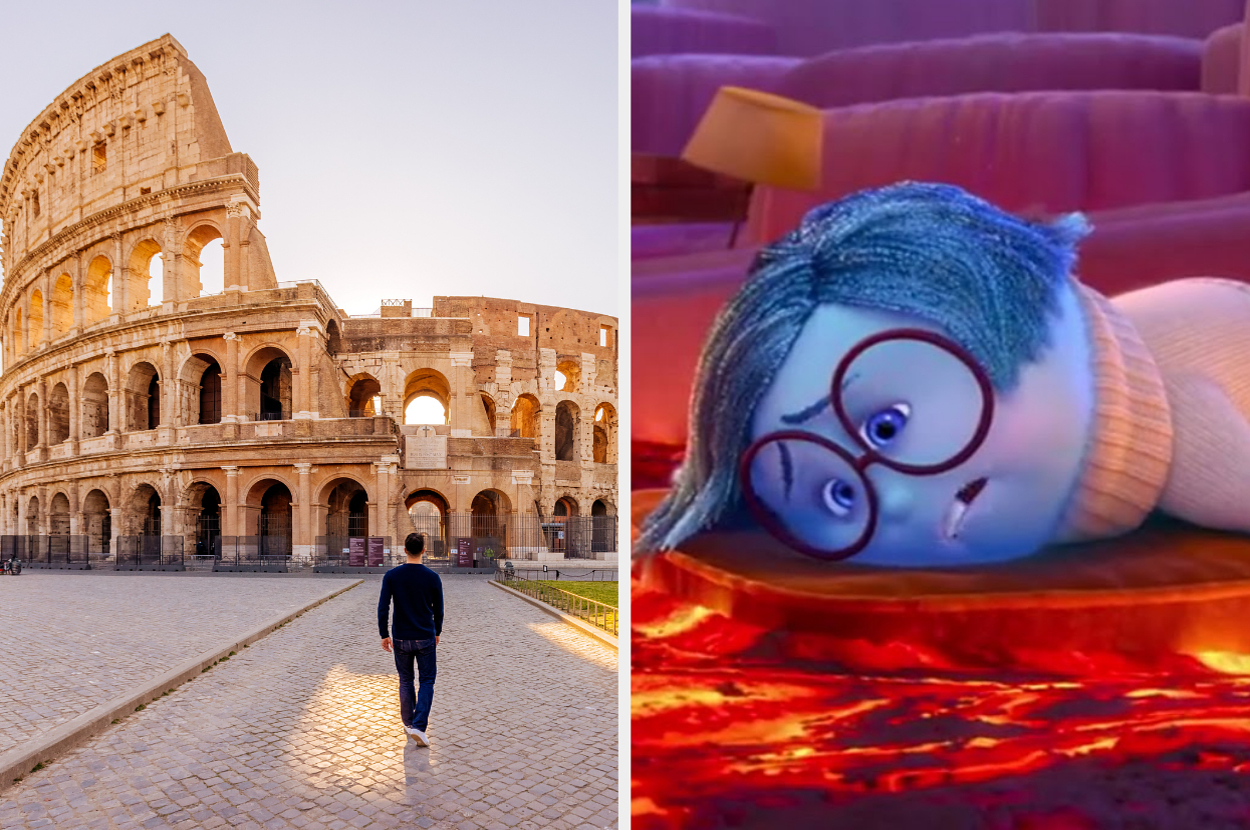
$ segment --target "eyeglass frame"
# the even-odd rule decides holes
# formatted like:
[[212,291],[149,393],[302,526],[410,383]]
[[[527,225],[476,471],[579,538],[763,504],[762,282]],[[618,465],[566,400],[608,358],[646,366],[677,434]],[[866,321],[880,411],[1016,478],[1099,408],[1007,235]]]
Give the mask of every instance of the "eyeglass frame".
[[[755,518],[770,534],[798,552],[826,561],[844,561],[861,552],[874,537],[879,517],[879,500],[876,489],[865,473],[869,465],[878,464],[907,475],[920,476],[937,475],[960,466],[981,448],[991,428],[995,406],[993,387],[988,375],[969,351],[948,338],[926,329],[899,328],[880,332],[863,339],[844,355],[835,369],[831,382],[830,401],[841,426],[862,451],[857,458],[845,448],[822,435],[802,430],[781,430],[768,433],[751,442],[739,461],[739,482],[748,507]],[[881,343],[896,340],[925,342],[951,354],[968,368],[976,381],[982,396],[981,415],[974,433],[962,449],[948,460],[935,464],[909,464],[892,460],[866,443],[847,413],[842,395],[842,384],[853,362],[867,350]],[[829,552],[807,544],[792,534],[755,492],[751,482],[750,468],[756,456],[767,444],[786,440],[800,440],[815,444],[832,452],[848,465],[859,478],[866,497],[869,521],[854,544]]]

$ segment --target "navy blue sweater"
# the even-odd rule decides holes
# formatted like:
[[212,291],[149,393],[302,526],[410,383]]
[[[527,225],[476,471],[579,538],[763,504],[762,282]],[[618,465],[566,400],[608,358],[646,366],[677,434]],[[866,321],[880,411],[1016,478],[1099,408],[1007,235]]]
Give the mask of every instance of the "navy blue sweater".
[[422,564],[409,563],[391,569],[384,575],[377,612],[380,636],[384,639],[389,637],[387,619],[392,599],[394,600],[393,638],[400,640],[428,640],[440,635],[443,621],[443,598],[441,580],[435,572]]

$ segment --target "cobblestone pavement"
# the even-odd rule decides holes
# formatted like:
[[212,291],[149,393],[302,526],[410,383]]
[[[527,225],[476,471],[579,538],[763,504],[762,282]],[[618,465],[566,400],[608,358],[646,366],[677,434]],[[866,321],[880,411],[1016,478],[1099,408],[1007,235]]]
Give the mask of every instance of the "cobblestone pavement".
[[392,656],[381,650],[374,621],[379,579],[374,578],[315,609],[61,759],[0,795],[0,828],[232,828],[383,828],[601,828],[617,826],[617,654],[481,579],[445,576],[446,618],[429,732],[432,747],[420,748],[402,736]]
[[183,662],[215,647],[223,647],[283,612],[291,612],[350,579],[218,580],[174,576],[126,574],[113,579],[91,574],[42,573],[27,570],[19,579],[0,578],[0,629],[7,643],[0,666],[0,754],[156,677]]

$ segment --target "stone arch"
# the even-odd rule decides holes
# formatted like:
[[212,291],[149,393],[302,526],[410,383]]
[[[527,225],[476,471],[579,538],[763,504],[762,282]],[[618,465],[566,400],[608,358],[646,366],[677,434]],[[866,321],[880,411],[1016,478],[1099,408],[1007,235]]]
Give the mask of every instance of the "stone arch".
[[426,554],[432,557],[441,557],[447,555],[447,542],[451,510],[449,500],[440,492],[432,488],[420,488],[409,493],[404,500],[406,510],[412,523],[413,531],[426,537]]
[[263,556],[290,556],[292,552],[294,489],[278,476],[268,475],[261,477],[248,488],[243,510],[245,514],[243,527],[259,538],[258,551]]
[[[554,389],[559,392],[577,393],[581,387],[581,362],[570,359],[566,359],[558,362],[556,368],[557,376],[554,380]],[[561,375],[564,379],[563,385],[560,381]]]
[[224,240],[224,233],[213,220],[200,219],[186,235],[182,248],[182,259],[180,267],[179,279],[182,285],[182,298],[191,298],[224,292],[224,283],[220,289],[215,285],[205,285],[202,272],[202,256],[205,246],[216,240]]
[[265,344],[254,349],[244,364],[246,368],[246,395],[245,404],[256,420],[289,420],[292,414],[294,361],[284,349],[274,344]]
[[186,546],[198,556],[220,555],[221,516],[222,498],[216,484],[205,479],[194,479],[182,492],[180,502],[187,524],[185,528]]
[[[146,238],[133,245],[128,261],[128,282],[126,295],[130,305],[130,310],[141,310],[163,303],[163,284],[165,264],[161,245],[151,238]],[[159,254],[162,261],[160,274],[151,273],[153,261]]]
[[491,435],[495,435],[497,420],[497,408],[494,400],[489,394],[482,392],[480,396],[485,412]]
[[132,432],[153,429],[161,425],[160,394],[160,379],[156,368],[147,360],[141,360],[133,364],[129,371],[123,388],[126,406],[126,431]]
[[496,538],[502,541],[505,537],[508,518],[511,511],[511,502],[506,493],[499,490],[489,488],[478,492],[471,502],[470,511],[472,519],[472,536]]
[[526,393],[518,396],[514,402],[510,417],[510,437],[538,439],[539,435],[541,405],[534,395]]
[[27,315],[29,332],[28,340],[31,350],[35,349],[43,342],[44,328],[43,295],[41,291],[36,288],[29,294],[29,305]]
[[601,402],[595,408],[593,427],[593,460],[597,463],[617,463],[617,413],[611,403]]
[[369,417],[381,414],[379,403],[376,399],[381,395],[381,386],[377,379],[368,373],[359,373],[348,379],[346,391],[346,402],[349,417]]
[[410,420],[410,408],[414,402],[421,398],[429,398],[437,401],[443,408],[443,421],[434,423],[450,424],[451,406],[451,389],[449,381],[442,373],[432,368],[421,368],[410,373],[405,382],[403,404],[405,423],[432,423],[428,420]]
[[605,516],[610,517],[616,515],[616,506],[609,500],[601,498],[595,500],[592,505],[591,516]]
[[556,461],[576,461],[580,459],[579,433],[580,429],[580,410],[576,403],[565,398],[557,404],[555,416],[554,433],[554,452]]
[[70,532],[70,505],[68,497],[62,492],[56,492],[50,500],[49,509],[49,535],[69,536]]
[[184,424],[214,424],[221,423],[223,399],[223,371],[216,357],[208,352],[195,352],[184,362],[179,373],[179,411],[184,413]]
[[338,475],[322,485],[318,502],[318,509],[325,508],[324,519],[321,523],[322,534],[337,539],[368,536],[370,531],[369,506],[372,500],[367,487],[354,476]]
[[57,382],[48,393],[48,445],[60,444],[70,438],[70,404],[67,386],[62,382]]
[[105,255],[98,255],[91,260],[82,286],[83,326],[89,326],[110,316],[112,312],[113,270],[111,261]]
[[83,525],[80,532],[88,538],[88,550],[93,553],[102,553],[107,556],[111,549],[112,521],[108,494],[98,488],[93,488],[87,494],[82,503]]
[[37,495],[31,495],[27,501],[26,520],[27,526],[25,530],[27,535],[43,535],[41,523],[40,501]]
[[335,320],[331,319],[326,324],[325,328],[327,340],[326,347],[328,352],[332,355],[337,354],[342,348],[339,326]]
[[132,486],[124,502],[122,522],[127,535],[157,537],[164,535],[165,506],[158,488],[149,482],[141,481]]
[[61,273],[55,281],[52,290],[50,302],[52,319],[53,340],[70,332],[74,325],[74,292],[73,281],[68,273]]
[[580,511],[579,503],[576,497],[565,493],[557,498],[553,506],[553,516],[558,517],[570,518],[578,516]]
[[101,372],[93,372],[86,379],[81,390],[81,438],[86,439],[101,436],[110,429],[109,416],[108,382]]
[[39,421],[40,401],[37,393],[33,393],[27,398],[25,415],[26,437],[26,449],[30,450],[40,444]]

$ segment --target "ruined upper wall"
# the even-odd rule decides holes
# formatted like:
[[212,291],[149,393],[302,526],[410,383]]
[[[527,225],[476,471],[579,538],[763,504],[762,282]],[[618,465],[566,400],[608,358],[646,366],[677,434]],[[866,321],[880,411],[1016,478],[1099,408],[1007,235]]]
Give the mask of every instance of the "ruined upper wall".
[[6,274],[29,251],[65,228],[126,201],[182,183],[230,173],[242,173],[257,187],[256,167],[243,155],[230,162],[231,147],[205,78],[173,36],[166,35],[108,61],[69,86],[22,132],[0,174],[0,218],[4,234],[4,262]]

